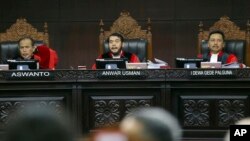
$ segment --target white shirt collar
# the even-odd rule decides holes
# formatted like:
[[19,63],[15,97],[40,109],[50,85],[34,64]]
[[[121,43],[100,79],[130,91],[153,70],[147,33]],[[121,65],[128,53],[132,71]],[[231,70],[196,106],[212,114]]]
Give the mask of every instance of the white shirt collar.
[[219,53],[215,54],[211,54],[210,62],[217,62],[218,60],[218,55]]

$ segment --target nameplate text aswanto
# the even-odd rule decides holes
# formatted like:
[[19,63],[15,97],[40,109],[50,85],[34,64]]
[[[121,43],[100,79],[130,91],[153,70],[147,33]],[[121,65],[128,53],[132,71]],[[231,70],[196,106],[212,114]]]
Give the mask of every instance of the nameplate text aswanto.
[[5,78],[9,80],[50,80],[54,79],[54,74],[52,72],[48,71],[11,71],[7,73],[6,74]]

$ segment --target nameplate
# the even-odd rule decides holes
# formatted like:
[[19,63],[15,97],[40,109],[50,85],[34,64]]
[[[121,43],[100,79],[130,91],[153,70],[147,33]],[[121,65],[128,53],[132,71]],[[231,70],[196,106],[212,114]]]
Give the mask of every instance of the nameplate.
[[5,78],[8,80],[53,80],[54,78],[54,73],[53,73],[49,71],[9,71],[8,73],[7,71]]
[[97,76],[98,79],[145,79],[146,77],[145,71],[141,70],[105,70],[101,71],[98,71]]
[[228,69],[205,69],[199,70],[201,69],[198,69],[194,70],[190,70],[190,75],[189,73],[190,78],[235,78],[236,76],[236,70]]

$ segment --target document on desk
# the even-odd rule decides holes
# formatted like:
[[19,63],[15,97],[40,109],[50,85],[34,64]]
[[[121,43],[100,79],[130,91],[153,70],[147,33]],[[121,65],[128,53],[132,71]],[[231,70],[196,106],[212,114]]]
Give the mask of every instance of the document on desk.
[[126,69],[147,69],[148,67],[147,63],[143,62],[145,63],[126,63]]
[[202,67],[200,68],[221,68],[222,67],[222,63],[220,62],[201,62],[200,66]]
[[162,60],[155,58],[154,57],[154,62],[150,61],[148,61],[148,69],[159,69],[163,66],[168,66],[168,63]]
[[239,63],[235,62],[232,63],[224,64],[223,63],[222,68],[241,68]]
[[9,70],[9,65],[7,64],[0,64],[0,70]]

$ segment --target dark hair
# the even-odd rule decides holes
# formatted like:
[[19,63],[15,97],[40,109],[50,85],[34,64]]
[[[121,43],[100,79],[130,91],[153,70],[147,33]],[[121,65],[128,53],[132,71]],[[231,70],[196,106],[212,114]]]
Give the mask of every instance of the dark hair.
[[223,32],[219,30],[213,30],[215,31],[211,31],[209,34],[209,38],[207,39],[210,39],[211,35],[216,34],[220,34],[222,36],[223,42],[225,40],[225,36]]
[[181,137],[182,133],[181,132],[181,128],[177,119],[173,116],[167,111],[162,108],[156,107],[147,107],[143,108],[137,108],[132,110],[125,118],[133,118],[138,122],[142,124],[144,128],[143,128],[141,132],[140,132],[143,137],[147,136],[148,138],[152,138],[156,141],[178,141]]
[[176,139],[175,140],[171,133],[172,132],[170,128],[171,127],[167,127],[163,125],[163,124],[159,122],[155,122],[154,120],[141,117],[137,117],[138,123],[139,121],[142,125],[143,123],[144,130],[143,128],[144,132],[143,130],[142,134],[152,135],[150,136],[155,139],[157,141],[175,141]]
[[122,34],[118,33],[112,33],[107,39],[108,44],[109,42],[109,40],[111,36],[115,36],[119,38],[120,38],[121,42],[125,41],[124,40],[124,36],[123,38]]
[[18,42],[18,45],[20,45],[20,43],[22,40],[26,40],[27,39],[31,41],[32,46],[34,46],[34,39],[29,36],[25,36],[25,37],[20,38]]
[[64,114],[60,115],[60,116],[51,110],[39,107],[39,109],[34,105],[29,105],[34,107],[29,108],[25,108],[15,113],[17,116],[14,118],[10,119],[10,124],[8,125],[4,139],[6,139],[3,141],[71,141],[73,140],[73,136],[70,129],[67,125],[67,120],[64,120],[63,115]]

